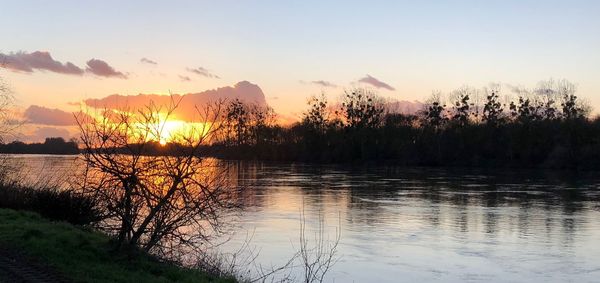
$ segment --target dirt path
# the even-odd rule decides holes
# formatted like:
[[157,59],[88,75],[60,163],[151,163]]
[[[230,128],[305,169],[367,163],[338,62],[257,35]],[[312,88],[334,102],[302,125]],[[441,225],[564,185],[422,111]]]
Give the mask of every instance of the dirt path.
[[70,282],[51,268],[12,249],[4,247],[0,247],[0,282],[21,283],[35,283],[58,282]]

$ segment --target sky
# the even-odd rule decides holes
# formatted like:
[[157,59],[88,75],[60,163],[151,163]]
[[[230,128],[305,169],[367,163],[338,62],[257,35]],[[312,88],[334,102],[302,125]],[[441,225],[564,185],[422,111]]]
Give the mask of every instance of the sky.
[[[0,68],[0,76],[12,89],[21,108],[25,109],[32,105],[71,111],[78,101],[115,94],[134,95],[141,93],[194,93],[247,81],[260,86],[268,102],[276,111],[285,115],[297,115],[305,109],[308,97],[323,91],[334,97],[353,86],[368,86],[383,96],[400,100],[425,100],[433,90],[450,91],[465,85],[480,87],[492,82],[531,87],[539,81],[551,78],[568,80],[578,85],[578,95],[586,98],[596,110],[600,105],[600,1],[307,1],[43,1],[2,1],[0,55],[17,57],[29,63],[20,69]],[[44,52],[60,65],[47,66],[31,53]]]

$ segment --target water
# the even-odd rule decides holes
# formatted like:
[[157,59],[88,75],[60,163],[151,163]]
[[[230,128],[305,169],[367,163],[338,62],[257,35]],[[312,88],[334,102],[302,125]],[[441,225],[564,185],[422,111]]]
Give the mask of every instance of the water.
[[[598,282],[600,275],[600,177],[594,173],[570,173],[551,171],[526,171],[454,170],[373,166],[360,168],[283,164],[235,163],[230,175],[241,185],[247,188],[243,211],[233,222],[231,239],[222,249],[235,250],[251,235],[251,245],[260,251],[257,260],[262,265],[280,265],[291,256],[298,246],[301,212],[305,215],[308,239],[313,237],[321,216],[325,223],[324,234],[333,240],[337,228],[342,233],[338,250],[339,260],[326,277],[326,282],[543,282]],[[48,172],[72,172],[73,157],[24,156],[16,157],[32,168],[43,168]]]

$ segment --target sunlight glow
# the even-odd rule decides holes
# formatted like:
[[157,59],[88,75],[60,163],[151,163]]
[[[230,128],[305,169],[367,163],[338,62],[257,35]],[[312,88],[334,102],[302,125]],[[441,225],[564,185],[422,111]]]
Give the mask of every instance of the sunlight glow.
[[161,145],[165,145],[169,142],[177,141],[179,136],[183,134],[186,130],[186,122],[179,120],[167,120],[160,125],[161,129],[160,133],[160,137],[155,138]]

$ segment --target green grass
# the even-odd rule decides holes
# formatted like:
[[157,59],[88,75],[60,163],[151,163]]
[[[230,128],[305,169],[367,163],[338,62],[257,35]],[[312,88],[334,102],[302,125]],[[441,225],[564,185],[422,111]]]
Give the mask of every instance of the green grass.
[[196,270],[187,269],[159,262],[144,254],[138,254],[131,259],[121,253],[112,252],[109,243],[109,237],[100,233],[62,222],[52,222],[39,216],[38,214],[7,209],[0,209],[0,244],[18,249],[27,255],[47,264],[53,267],[59,272],[75,282],[236,282],[232,279],[215,278]]

